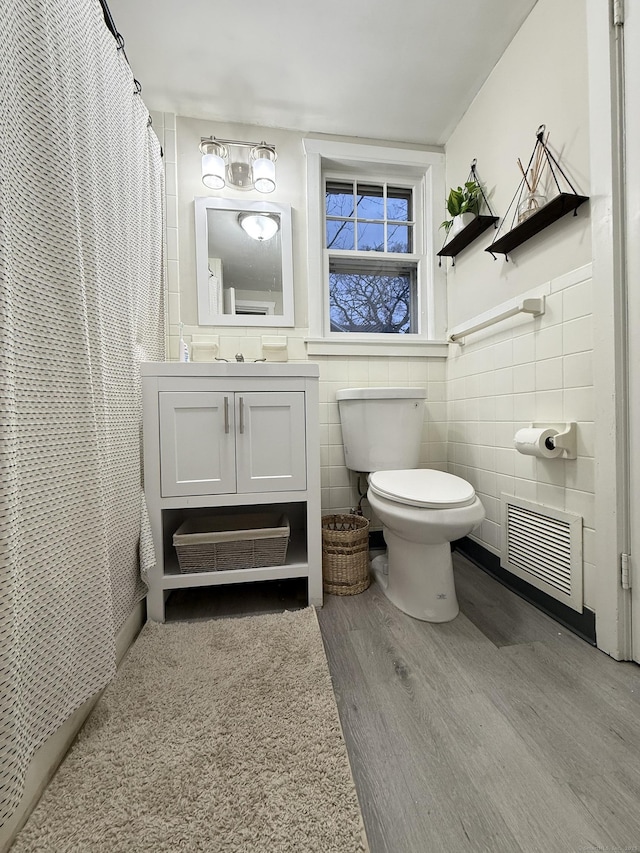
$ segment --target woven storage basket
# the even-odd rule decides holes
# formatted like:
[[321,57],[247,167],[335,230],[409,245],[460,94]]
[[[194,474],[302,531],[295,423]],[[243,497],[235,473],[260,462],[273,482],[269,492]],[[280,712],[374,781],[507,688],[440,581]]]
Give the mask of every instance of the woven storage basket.
[[173,535],[173,543],[177,554],[180,571],[184,573],[256,568],[267,566],[279,566],[285,563],[290,531],[289,523],[286,515],[271,513],[248,513],[221,517],[201,517],[190,519],[183,523]]
[[361,516],[346,514],[335,514],[322,517],[322,537],[323,545],[322,562],[324,591],[330,594],[341,595],[351,595],[363,592],[370,585],[368,543],[369,521]]

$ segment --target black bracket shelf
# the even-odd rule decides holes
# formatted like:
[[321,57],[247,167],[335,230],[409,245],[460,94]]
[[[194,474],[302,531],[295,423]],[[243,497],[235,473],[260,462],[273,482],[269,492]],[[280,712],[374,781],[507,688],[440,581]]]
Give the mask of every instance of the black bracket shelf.
[[498,222],[498,217],[486,215],[478,215],[464,228],[442,247],[436,256],[443,257],[451,257],[453,258],[490,227]]
[[[471,163],[469,176],[467,180],[476,184],[482,197],[481,201],[476,197],[475,209],[477,213],[474,219],[460,231],[449,239],[448,232],[443,246],[437,255],[440,259],[438,266],[442,265],[442,257],[450,257],[454,266],[456,255],[474,241],[493,224],[495,228],[500,217],[494,216],[479,179],[476,169],[476,158]],[[489,215],[479,213],[484,207],[488,211]]]
[[507,233],[493,242],[485,251],[493,255],[500,254],[506,255],[511,251],[562,217],[571,212],[576,216],[578,207],[589,199],[588,197],[571,193],[561,192],[539,210]]

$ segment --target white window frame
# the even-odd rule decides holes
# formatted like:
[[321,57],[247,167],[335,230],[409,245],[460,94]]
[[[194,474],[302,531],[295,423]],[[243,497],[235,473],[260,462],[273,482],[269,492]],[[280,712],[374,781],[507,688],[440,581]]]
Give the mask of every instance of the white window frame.
[[[306,138],[303,142],[306,158],[307,184],[308,268],[309,296],[309,336],[306,349],[309,355],[388,355],[412,356],[425,355],[442,357],[447,355],[445,274],[436,261],[440,205],[434,202],[445,197],[444,153],[421,150]],[[415,252],[406,258],[418,258],[417,304],[419,331],[411,334],[397,335],[330,331],[329,314],[329,252],[325,246],[325,179],[377,182],[384,181],[393,185],[409,185],[413,187],[416,224],[414,236]]]

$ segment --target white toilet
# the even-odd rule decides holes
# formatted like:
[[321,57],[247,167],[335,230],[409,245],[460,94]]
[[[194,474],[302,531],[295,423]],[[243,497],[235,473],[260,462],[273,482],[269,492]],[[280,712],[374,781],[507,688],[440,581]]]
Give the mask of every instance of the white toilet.
[[418,468],[426,392],[422,388],[346,388],[336,393],[339,409],[347,468],[369,474],[368,499],[373,510],[382,523],[388,554],[372,561],[372,571],[386,595],[394,605],[412,617],[428,622],[445,622],[454,619],[459,612],[454,583],[450,543],[468,534],[482,522],[486,513],[471,484],[459,477],[437,470]]

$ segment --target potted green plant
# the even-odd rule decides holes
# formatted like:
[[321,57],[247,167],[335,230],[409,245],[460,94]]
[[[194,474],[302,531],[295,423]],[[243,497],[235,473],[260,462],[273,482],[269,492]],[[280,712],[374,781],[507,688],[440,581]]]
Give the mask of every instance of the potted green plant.
[[448,237],[453,236],[465,227],[479,214],[480,202],[482,194],[482,188],[478,181],[466,181],[463,187],[452,188],[446,201],[447,210],[452,218],[444,220],[440,227],[444,227]]

